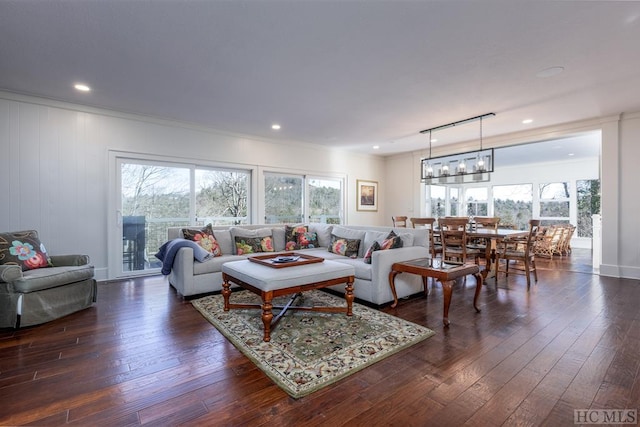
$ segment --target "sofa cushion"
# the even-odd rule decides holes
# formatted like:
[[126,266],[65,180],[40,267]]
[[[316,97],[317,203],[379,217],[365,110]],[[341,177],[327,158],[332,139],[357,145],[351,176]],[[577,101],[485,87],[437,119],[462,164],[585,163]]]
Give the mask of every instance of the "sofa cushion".
[[297,237],[298,233],[304,233],[308,231],[308,226],[301,224],[295,225],[285,225],[285,250],[290,251],[300,249],[300,246]]
[[273,227],[272,230],[273,243],[275,251],[284,251],[285,249],[285,228],[283,227]]
[[365,237],[363,241],[365,252],[377,241],[379,244],[382,240],[386,239],[389,234],[389,231],[378,231],[366,230]]
[[231,236],[231,231],[227,229],[225,230],[214,230],[214,236],[219,245],[220,249],[222,255],[230,255],[235,254],[235,244]]
[[51,267],[51,262],[44,246],[41,242],[39,238],[36,230],[21,231],[5,233],[0,233],[0,264],[17,265],[24,271],[47,267]]
[[264,252],[274,252],[273,242],[273,238],[271,236],[259,237],[246,237],[238,236],[235,237],[236,249],[237,255],[243,255]]
[[225,262],[241,260],[246,258],[245,256],[233,255],[224,255],[220,257],[211,258],[203,262],[193,262],[193,274],[196,275],[211,273],[220,273],[222,266]]
[[355,230],[339,226],[334,226],[331,232],[332,236],[336,236],[342,238],[350,240],[360,240],[357,256],[363,258],[365,249],[363,246],[362,241],[364,240],[366,232],[363,230]]
[[83,265],[85,266],[63,267],[53,267],[45,269],[37,269],[24,272],[23,277],[13,282],[12,285],[17,292],[27,293],[56,287],[93,278],[94,274],[94,267],[91,265]]
[[349,239],[332,235],[331,243],[328,248],[328,251],[343,256],[356,258],[358,255],[361,239]]
[[346,259],[344,256],[331,252],[327,250],[328,246],[326,247],[312,248],[299,250],[302,253],[312,256],[319,257],[324,259],[335,260]]
[[308,225],[309,231],[316,233],[318,238],[318,244],[322,247],[329,247],[331,238],[331,233],[334,225],[329,224],[317,223],[313,223]]
[[381,250],[381,247],[378,241],[374,241],[374,242],[365,253],[364,259],[364,263],[369,264],[371,264],[372,256],[373,252],[380,250]]
[[299,232],[297,235],[297,241],[299,249],[315,248],[319,246],[318,242],[317,233],[313,232]]
[[199,230],[195,229],[183,229],[182,231],[185,239],[193,241],[205,250],[210,253],[215,257],[223,255],[219,244],[215,238],[211,223],[206,225],[206,226]]
[[414,246],[414,235],[410,233],[398,233],[399,238],[402,240],[402,246],[400,247],[409,247]]
[[359,258],[354,259],[341,257],[340,259],[336,259],[336,261],[353,266],[355,271],[355,278],[358,279],[372,281],[372,268],[371,264],[367,264],[363,262],[363,259]]

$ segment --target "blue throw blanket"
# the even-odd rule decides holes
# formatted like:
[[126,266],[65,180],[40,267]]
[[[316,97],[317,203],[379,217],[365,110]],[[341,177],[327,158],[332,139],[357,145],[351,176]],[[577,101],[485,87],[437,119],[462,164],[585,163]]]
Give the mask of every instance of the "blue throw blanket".
[[186,239],[178,238],[167,242],[160,247],[158,253],[155,254],[155,257],[162,261],[162,266],[161,273],[164,275],[169,275],[172,268],[175,256],[180,248],[185,247],[189,247],[193,249],[194,253],[194,259],[203,262],[213,257],[213,255],[194,242]]

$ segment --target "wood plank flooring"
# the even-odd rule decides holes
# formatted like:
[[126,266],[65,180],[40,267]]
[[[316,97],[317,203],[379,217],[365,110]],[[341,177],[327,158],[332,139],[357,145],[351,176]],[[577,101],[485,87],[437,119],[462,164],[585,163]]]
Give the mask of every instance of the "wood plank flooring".
[[442,328],[442,288],[434,285],[430,297],[402,300],[396,310],[386,307],[381,310],[436,330],[435,336],[298,401],[287,396],[169,286],[162,276],[98,284],[98,302],[94,307],[47,324],[17,331],[0,329],[0,426],[15,425],[60,426],[212,425],[357,426],[399,425],[414,426],[454,426],[573,425],[573,410],[586,408],[635,409],[640,405],[640,282],[602,277],[589,273],[588,251],[580,255],[577,250],[568,258],[539,261],[539,283],[528,293],[523,276],[501,277],[497,285],[490,279],[482,291],[479,314],[472,309],[474,280],[455,286],[450,313],[451,327]]

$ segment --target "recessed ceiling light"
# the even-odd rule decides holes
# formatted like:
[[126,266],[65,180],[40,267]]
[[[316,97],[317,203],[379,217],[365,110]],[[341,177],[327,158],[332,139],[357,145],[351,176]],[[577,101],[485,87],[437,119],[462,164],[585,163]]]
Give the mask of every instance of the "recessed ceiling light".
[[78,83],[74,85],[74,88],[79,91],[86,92],[92,91],[90,90],[92,89],[88,86],[87,85]]
[[569,153],[568,156],[573,156],[576,154],[572,153]]
[[372,147],[374,150],[378,150],[380,147],[377,145],[376,145]]
[[521,122],[524,124],[529,124],[533,122],[533,120],[531,119],[526,119]]
[[434,138],[430,140],[432,141],[431,142],[433,143],[438,141],[438,140]]
[[536,76],[540,78],[546,78],[554,76],[559,74],[563,72],[564,71],[564,67],[560,66],[553,66],[555,67],[550,67],[542,70],[537,73]]
[[282,127],[278,124],[274,124],[270,127],[274,130],[280,130],[281,128]]

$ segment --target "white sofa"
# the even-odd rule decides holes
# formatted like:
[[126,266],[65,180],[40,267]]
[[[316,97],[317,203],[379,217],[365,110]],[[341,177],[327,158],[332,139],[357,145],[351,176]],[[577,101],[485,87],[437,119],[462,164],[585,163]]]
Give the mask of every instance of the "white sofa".
[[[426,229],[331,225],[312,223],[308,225],[308,231],[317,233],[319,247],[296,250],[298,252],[346,263],[354,266],[356,276],[354,286],[355,297],[378,306],[393,301],[388,281],[388,277],[392,264],[396,262],[429,256],[428,237]],[[235,255],[234,235],[260,230],[264,233],[266,228],[271,230],[275,252],[285,251],[285,225],[247,225],[231,227],[213,226],[214,235],[222,250],[222,255],[202,262],[194,260],[194,250],[185,246],[177,251],[168,280],[178,293],[185,297],[220,291],[222,287],[221,265],[228,261],[244,259],[252,255]],[[342,256],[328,251],[332,233],[342,237],[361,239],[357,258]],[[422,291],[422,280],[418,275],[402,274],[394,281],[399,299]],[[392,230],[403,239],[403,248],[373,251],[370,265],[364,262],[364,256],[367,250],[374,242],[383,240]],[[197,227],[172,227],[168,231],[168,240],[184,237],[181,229]],[[331,288],[344,294],[344,286],[339,285]]]

